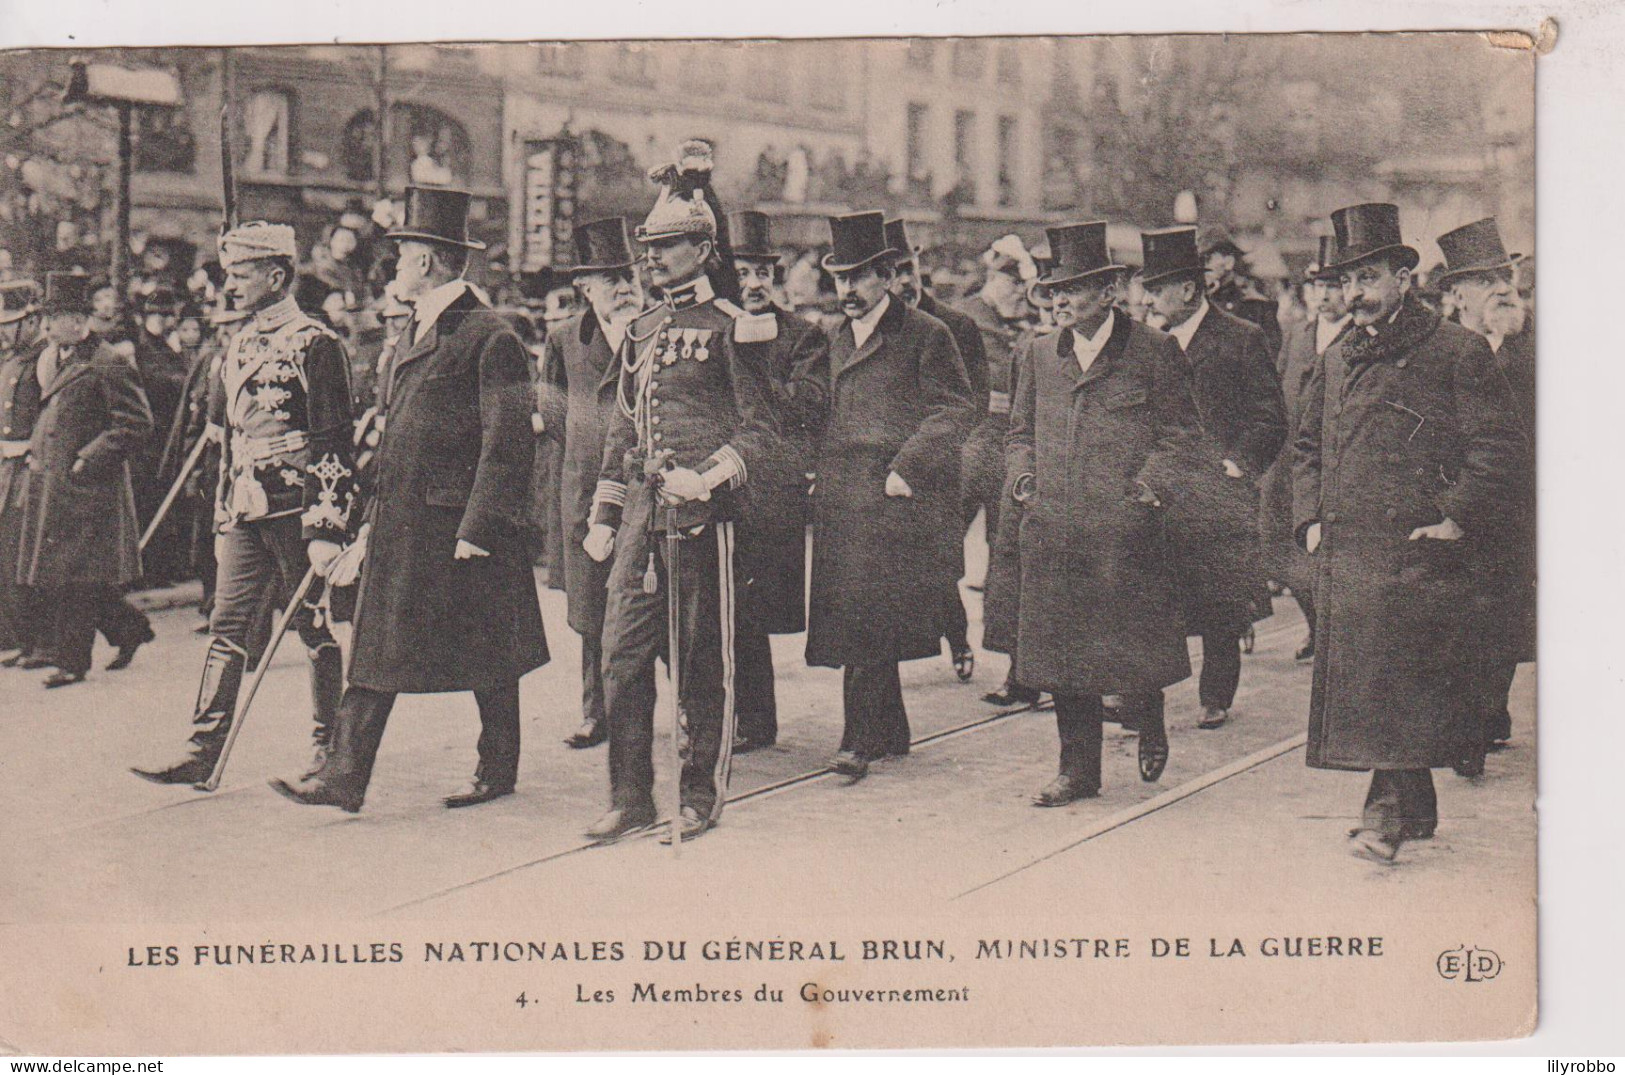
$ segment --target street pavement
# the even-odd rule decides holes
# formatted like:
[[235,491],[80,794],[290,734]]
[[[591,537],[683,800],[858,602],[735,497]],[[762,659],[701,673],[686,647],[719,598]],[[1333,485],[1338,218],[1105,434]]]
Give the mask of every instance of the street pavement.
[[[1256,911],[1383,893],[1445,902],[1470,889],[1494,900],[1527,898],[1534,886],[1533,668],[1522,668],[1515,688],[1515,740],[1476,781],[1437,771],[1442,820],[1435,840],[1407,845],[1397,866],[1381,867],[1350,857],[1344,835],[1364,798],[1365,774],[1310,771],[1302,763],[1310,668],[1291,659],[1304,631],[1295,603],[1284,597],[1259,628],[1229,725],[1198,731],[1194,678],[1169,690],[1170,766],[1156,785],[1137,778],[1134,737],[1107,725],[1103,796],[1051,811],[1032,808],[1028,797],[1054,774],[1054,717],[1042,711],[1000,716],[979,697],[1003,680],[1006,659],[982,652],[971,684],[957,683],[946,656],[904,665],[903,682],[917,748],[909,757],[882,761],[859,783],[820,771],[840,738],[840,673],[804,666],[801,635],[774,639],[782,733],[777,747],[735,759],[731,802],[718,829],[674,854],[649,837],[590,849],[580,834],[608,804],[604,748],[572,752],[560,742],[579,723],[578,640],[565,624],[562,593],[543,588],[543,610],[554,661],[522,682],[524,752],[518,795],[474,809],[447,811],[438,802],[472,774],[478,721],[471,695],[403,696],[395,710],[362,814],[292,805],[265,787],[268,776],[297,776],[309,762],[306,663],[294,637],[275,658],[218,792],[154,786],[127,773],[128,765],[164,761],[184,743],[204,647],[195,610],[160,600],[152,618],[158,637],[125,672],[95,671],[84,685],[45,692],[36,673],[0,669],[1,922],[72,923],[374,917],[414,919],[526,913],[561,907],[588,914],[677,913],[713,904],[720,894],[793,913],[824,914],[847,908],[932,906],[976,909],[1035,901],[1107,907],[1150,891],[1242,902]],[[981,595],[966,590],[976,639]]]

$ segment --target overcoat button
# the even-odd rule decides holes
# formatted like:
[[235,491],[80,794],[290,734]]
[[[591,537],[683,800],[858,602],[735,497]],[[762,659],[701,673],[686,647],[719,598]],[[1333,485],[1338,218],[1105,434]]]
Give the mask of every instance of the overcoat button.
[[1397,367],[1402,369],[1407,367],[1408,363],[1408,359],[1402,358],[1395,363]]
[[661,441],[663,439],[661,433],[656,432],[652,435],[652,439],[657,442]]
[[651,424],[656,425],[660,424],[660,416],[656,415],[650,418]]
[[1391,507],[1385,510],[1385,516],[1389,519],[1394,519],[1397,515],[1397,510]]
[[1336,512],[1329,512],[1326,517],[1326,523],[1337,523],[1338,516]]

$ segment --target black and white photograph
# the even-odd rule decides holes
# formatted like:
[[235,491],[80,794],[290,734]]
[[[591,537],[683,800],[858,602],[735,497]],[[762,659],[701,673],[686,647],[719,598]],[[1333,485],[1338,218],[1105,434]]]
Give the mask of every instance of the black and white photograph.
[[1516,1039],[1537,1026],[1536,31],[641,39],[630,22],[622,39],[342,44],[310,25],[277,45],[7,48],[0,67],[0,944],[1,1038],[25,1055],[997,1047]]

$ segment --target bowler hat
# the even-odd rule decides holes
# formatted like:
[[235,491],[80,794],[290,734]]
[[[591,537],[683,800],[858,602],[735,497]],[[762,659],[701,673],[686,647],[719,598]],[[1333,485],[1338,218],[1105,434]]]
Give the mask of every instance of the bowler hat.
[[1488,217],[1450,231],[1438,237],[1437,242],[1444,256],[1444,271],[1438,280],[1441,285],[1456,276],[1472,273],[1488,273],[1513,269],[1514,261],[1505,249],[1495,218]]
[[53,271],[46,273],[45,288],[42,310],[47,314],[73,313],[88,314],[91,306],[91,298],[94,292],[91,277],[83,274]]
[[22,320],[39,309],[39,287],[33,280],[14,280],[0,283],[0,324],[9,324]]
[[1141,238],[1143,255],[1142,284],[1148,287],[1179,276],[1195,276],[1202,273],[1203,267],[1198,253],[1196,228],[1188,226],[1179,226],[1143,232]]
[[906,222],[901,218],[884,221],[885,238],[887,245],[895,251],[898,262],[912,262],[917,258],[922,248],[911,244],[907,235]]
[[625,219],[621,217],[607,217],[574,228],[576,263],[570,267],[571,274],[585,274],[630,268],[635,260],[630,244]]
[[888,245],[883,213],[878,210],[828,218],[832,240],[832,252],[821,260],[822,267],[829,272],[845,272],[866,266],[880,259],[898,257],[902,252]]
[[779,253],[773,249],[771,234],[771,220],[766,213],[755,210],[742,210],[728,214],[728,230],[732,245],[732,254],[735,259],[761,261],[779,261]]
[[386,238],[397,241],[416,241],[446,244],[477,251],[485,249],[485,243],[470,238],[466,229],[471,195],[465,191],[450,189],[407,186],[404,219],[400,226],[386,233]]
[[1420,259],[1418,252],[1404,243],[1400,226],[1398,206],[1388,203],[1367,203],[1336,210],[1331,216],[1337,252],[1336,261],[1326,269],[1341,271],[1380,255],[1397,253],[1407,269],[1414,269]]
[[1036,280],[1040,286],[1050,287],[1100,274],[1119,272],[1127,267],[1113,261],[1107,243],[1105,221],[1089,222],[1063,225],[1046,229],[1052,263],[1047,273]]

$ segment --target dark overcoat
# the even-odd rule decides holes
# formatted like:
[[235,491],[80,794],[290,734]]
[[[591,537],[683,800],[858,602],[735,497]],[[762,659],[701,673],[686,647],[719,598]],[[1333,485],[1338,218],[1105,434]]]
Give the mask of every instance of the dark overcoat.
[[[152,437],[153,419],[135,371],[106,345],[92,337],[75,346],[70,360],[62,362],[41,396],[42,411],[34,427],[30,448],[23,540],[18,567],[18,582],[43,589],[79,584],[125,585],[140,576],[139,535],[129,461]],[[85,465],[79,474],[72,473],[73,464],[82,459]]]
[[[535,448],[528,354],[507,323],[466,290],[412,346],[401,345],[387,375],[387,420],[377,453],[375,494],[366,514],[371,527],[357,601],[350,683],[386,692],[434,692],[486,689],[508,684],[550,659],[528,551],[529,492]],[[489,551],[488,557],[453,558],[459,539]],[[402,341],[415,338],[416,324],[410,322]]]
[[[996,532],[989,535],[989,560],[984,592],[982,649],[1014,656],[1016,649],[1020,600],[1020,529],[1025,507],[1013,499],[1012,476],[1007,474],[1002,483]],[[1026,337],[1017,345],[1017,369],[1041,335]],[[1001,415],[1005,428],[1004,439],[1008,439],[1009,414]],[[1004,461],[1001,454],[1000,471],[1005,472]]]
[[[1294,526],[1302,541],[1311,523],[1321,524],[1321,541],[1316,553],[1316,632],[1307,761],[1313,767],[1360,770],[1437,767],[1453,763],[1460,733],[1480,717],[1474,710],[1476,665],[1498,658],[1485,630],[1501,606],[1491,574],[1485,570],[1485,540],[1517,483],[1521,442],[1487,342],[1408,298],[1393,323],[1351,328],[1333,343],[1309,381],[1294,453]],[[1449,517],[1466,532],[1461,540],[1408,539],[1414,530]]]
[[816,329],[808,322],[782,309],[773,309],[776,329],[774,340],[737,345],[743,361],[764,364],[779,417],[780,436],[771,442],[759,460],[751,464],[752,479],[746,490],[747,508],[739,522],[739,555],[745,588],[742,606],[745,615],[770,634],[799,633],[806,629],[806,599],[807,526],[810,516],[807,475],[814,465],[809,433],[796,422],[789,408],[789,389],[795,350],[802,337]]
[[1179,346],[1172,338],[1116,312],[1108,342],[1085,373],[1078,367],[1073,332],[1065,329],[1039,339],[1020,358],[1011,418],[1007,469],[1013,480],[1032,474],[1036,490],[1026,505],[1020,532],[1021,577],[1016,658],[1023,685],[1059,693],[1092,695],[1160,689],[1189,676],[1190,665],[1161,510],[1135,499],[1142,485],[1163,501],[1177,494],[1198,458],[1199,427]]
[[[818,448],[813,498],[814,532],[807,663],[839,667],[919,659],[940,653],[940,596],[959,577],[960,565],[942,534],[962,528],[958,502],[960,447],[978,412],[953,338],[943,323],[892,299],[870,336],[858,349],[850,323],[806,335],[798,348],[792,395],[803,422],[818,433]],[[912,498],[886,497],[884,485],[894,470],[912,487]]]
[[615,411],[619,362],[600,328],[596,314],[589,309],[552,328],[545,345],[539,403],[545,437],[563,443],[557,522],[562,538],[562,567],[570,627],[582,635],[602,632],[611,562],[595,563],[583,550],[609,422]]
[[[1273,462],[1287,438],[1285,408],[1271,353],[1261,329],[1210,304],[1183,353],[1190,375],[1191,393],[1202,427],[1203,466],[1167,502],[1168,531],[1189,633],[1240,633],[1251,621],[1269,616],[1271,607],[1261,564],[1258,537],[1259,495],[1257,481]],[[1228,458],[1243,472],[1240,478],[1229,477],[1222,464]]]
[[1508,660],[1531,661],[1536,658],[1536,555],[1537,551],[1536,452],[1536,407],[1535,328],[1530,322],[1520,334],[1506,338],[1495,352],[1494,370],[1509,400],[1524,452],[1511,500],[1488,539],[1490,566],[1505,597],[1504,614],[1495,620],[1499,628],[1497,644],[1503,646]]
[[1277,361],[1277,373],[1283,394],[1288,434],[1281,451],[1260,482],[1259,537],[1265,576],[1297,591],[1307,592],[1313,586],[1313,563],[1294,535],[1292,500],[1292,477],[1293,441],[1301,417],[1304,392],[1314,368],[1322,359],[1316,350],[1317,321],[1298,322],[1288,326]]

